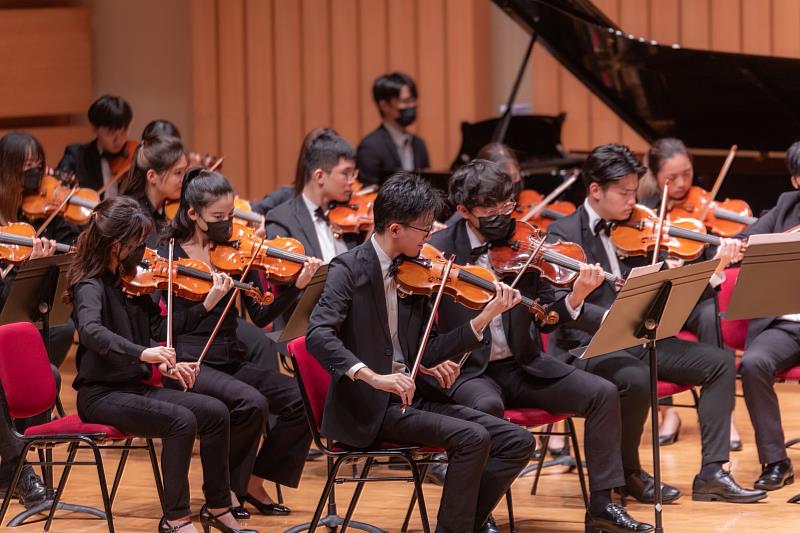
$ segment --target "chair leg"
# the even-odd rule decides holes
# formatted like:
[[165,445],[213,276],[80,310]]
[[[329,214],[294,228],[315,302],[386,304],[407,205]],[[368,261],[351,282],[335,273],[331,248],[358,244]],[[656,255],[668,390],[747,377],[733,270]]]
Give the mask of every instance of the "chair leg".
[[49,531],[56,511],[62,495],[77,452],[79,443],[77,442],[71,442],[68,447],[68,456],[52,502],[44,528],[45,531]]
[[149,438],[146,440],[148,452],[154,477],[154,479],[162,510],[166,515],[166,504],[164,496],[163,482],[153,440]]
[[542,452],[539,459],[537,468],[531,490],[531,495],[536,495],[538,486],[539,479],[543,468],[543,466],[548,449],[548,445],[550,436],[550,432],[552,432],[553,428],[553,424],[550,424],[545,427],[544,437],[542,440],[543,451]]
[[110,500],[112,507],[114,502],[128,458],[133,439],[132,438],[126,440],[124,444],[125,447],[122,451],[116,472],[110,495]]
[[506,493],[506,499],[509,519],[510,533],[516,533],[515,523],[513,511],[512,491],[510,486]]
[[795,438],[786,442],[785,445],[786,448],[789,448],[798,444],[800,444],[800,438]]
[[699,413],[699,400],[700,400],[699,396],[695,387],[691,388],[691,393],[693,398],[694,406],[696,413],[698,417],[698,423],[700,422]]
[[568,430],[573,445],[581,489],[585,507],[588,511],[589,503],[589,499],[586,484],[579,444],[574,424],[572,419],[568,418],[566,422]]
[[415,487],[415,492],[419,508],[419,511],[424,533],[430,533],[430,524],[428,519],[427,510],[424,497],[422,477],[415,461],[409,457],[406,459],[411,469]]
[[[356,506],[363,490],[365,483],[366,482],[360,481],[357,485],[340,528],[340,533],[344,533],[346,530],[352,518]],[[360,477],[362,479],[366,479],[368,475],[374,460],[372,457],[368,457],[364,465]]]
[[104,505],[104,508],[109,529],[109,533],[114,533],[114,527],[113,518],[107,484],[103,464],[102,458],[99,447],[94,442],[89,439],[85,439],[87,444],[90,446],[94,454],[97,470],[101,493]]
[[322,512],[330,494],[341,466],[346,456],[343,456],[336,459],[329,471],[327,480],[316,509],[309,526],[308,533],[313,533],[319,523]]
[[17,487],[25,462],[25,457],[32,446],[34,442],[27,442],[22,451],[16,468],[7,489],[6,494],[3,500],[2,507],[0,507],[0,527],[2,527],[2,523],[8,510],[13,493]]
[[[404,533],[408,530],[409,523],[415,506],[417,501],[417,495],[415,490],[412,494],[411,498],[405,518],[401,528],[401,532]],[[420,478],[424,481],[429,465],[427,464],[423,464],[418,467],[420,470]]]

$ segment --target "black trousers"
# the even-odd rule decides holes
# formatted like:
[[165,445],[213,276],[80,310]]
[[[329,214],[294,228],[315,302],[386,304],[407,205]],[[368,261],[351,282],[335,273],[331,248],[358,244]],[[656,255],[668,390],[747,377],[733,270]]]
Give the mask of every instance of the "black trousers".
[[77,400],[78,413],[83,421],[111,425],[126,433],[137,436],[162,439],[161,467],[163,476],[167,520],[175,520],[191,514],[188,474],[194,440],[198,435],[200,440],[200,452],[204,478],[203,489],[208,507],[223,508],[231,505],[228,461],[229,423],[228,408],[219,400],[193,392],[164,388],[144,386],[122,390],[99,386],[87,386],[79,390]]
[[755,433],[760,463],[767,464],[787,459],[778,397],[774,389],[774,377],[776,373],[800,364],[800,323],[778,320],[756,336],[746,349],[741,362],[740,371],[746,404]]
[[[230,483],[232,491],[240,496],[247,494],[247,487],[261,438],[264,433],[265,423],[268,411],[267,403],[261,394],[223,369],[204,364],[192,388],[193,392],[212,397],[220,401],[227,407],[230,418],[230,439],[228,460],[230,471]],[[172,388],[180,387],[174,380],[164,378],[163,382],[165,386]]]
[[450,464],[447,470],[438,516],[436,532],[441,533],[474,531],[479,529],[523,467],[527,464],[534,445],[533,438],[528,431],[504,420],[461,405],[422,400],[402,413],[399,401],[391,401],[376,440],[408,444],[422,444],[446,449]]
[[[726,351],[707,344],[685,341],[672,337],[657,342],[658,370],[659,379],[681,384],[702,386],[701,395],[698,407],[702,442],[702,464],[728,461],[729,455],[730,421],[734,401],[735,371],[734,361]],[[617,385],[619,389],[622,421],[622,459],[624,468],[632,470],[641,468],[638,450],[642,432],[650,409],[649,351],[639,348],[606,354],[586,360],[575,360],[576,366],[606,379]]]
[[602,490],[625,485],[620,451],[621,429],[619,393],[615,385],[600,377],[578,369],[563,378],[551,379],[537,378],[526,372],[512,357],[505,360],[490,362],[484,375],[466,381],[455,390],[453,396],[459,403],[501,418],[505,408],[526,407],[536,407],[555,413],[571,413],[585,418],[584,444],[591,490]]

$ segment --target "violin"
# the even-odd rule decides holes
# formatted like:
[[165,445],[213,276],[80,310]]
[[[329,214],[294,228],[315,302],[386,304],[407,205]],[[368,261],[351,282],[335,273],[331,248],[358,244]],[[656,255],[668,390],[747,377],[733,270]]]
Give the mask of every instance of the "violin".
[[[502,275],[507,274],[516,274],[527,264],[526,270],[538,270],[541,276],[552,284],[563,288],[573,284],[586,260],[585,252],[580,245],[570,242],[547,243],[542,231],[525,222],[516,221],[512,235],[502,244],[493,243],[489,250],[489,258],[494,270]],[[615,285],[620,286],[624,280],[608,272],[604,272],[605,279]]]
[[[257,213],[253,212],[249,201],[236,196],[234,202],[234,221],[244,225],[251,224],[258,226],[265,220],[263,216]],[[179,200],[168,200],[164,206],[164,212],[165,216],[168,220],[172,220],[176,215],[180,204]]]
[[219,270],[230,273],[242,273],[246,266],[252,261],[252,267],[263,270],[268,278],[283,283],[288,283],[293,281],[301,271],[307,259],[304,253],[304,247],[300,242],[294,239],[285,237],[279,237],[269,240],[263,240],[255,235],[255,230],[244,225],[234,222],[229,242],[225,244],[213,244],[210,253],[211,263]]
[[[0,261],[12,264],[20,264],[28,260],[32,253],[36,231],[31,225],[22,222],[8,224],[4,226],[0,226]],[[65,253],[69,252],[73,249],[66,244],[56,243],[56,251],[60,253]]]
[[[202,301],[206,296],[213,286],[212,270],[206,263],[195,259],[182,258],[173,260],[172,279],[172,287],[173,293],[183,298],[193,301]],[[169,284],[169,263],[167,259],[160,257],[156,251],[146,247],[143,258],[139,265],[135,274],[128,275],[121,277],[123,291],[132,296],[139,296],[145,294],[151,294],[157,290],[167,289]],[[262,305],[267,305],[273,302],[273,296],[271,292],[263,292],[252,284],[234,280],[233,287],[239,289]]]
[[512,218],[528,222],[545,231],[546,231],[550,223],[558,219],[568,216],[576,211],[575,205],[568,201],[558,201],[547,204],[539,210],[538,214],[525,218],[527,214],[544,200],[544,196],[540,193],[532,189],[525,189],[520,192],[514,211],[511,214]]
[[118,155],[108,161],[111,177],[116,178],[129,172],[139,141],[133,140],[127,140],[119,155]]
[[757,220],[752,214],[750,207],[744,200],[734,199],[727,199],[723,201],[714,201],[710,193],[698,186],[692,186],[686,196],[678,203],[674,204],[669,213],[670,219],[693,218],[699,218],[711,233],[723,237],[732,237],[740,233],[743,229]]
[[[705,226],[698,220],[691,218],[676,218],[664,223],[660,248],[666,250],[669,256],[679,258],[685,261],[691,261],[699,258],[705,247],[709,245],[719,246],[723,241],[719,236],[707,234]],[[621,222],[616,222],[611,231],[611,239],[620,255],[627,256],[647,255],[654,250],[656,241],[656,234],[659,218],[651,209],[641,205],[636,205],[629,220]]]
[[327,215],[333,232],[339,236],[345,233],[360,233],[364,231],[370,231],[374,224],[373,213],[372,209],[378,193],[365,187],[360,190],[353,193],[349,201],[342,204],[338,204],[329,210]]
[[[439,250],[427,243],[423,247],[419,256],[415,258],[406,258],[398,265],[395,275],[399,294],[407,296],[413,294],[429,296],[443,287],[443,292],[454,298],[456,302],[474,310],[480,310],[494,298],[496,293],[495,284],[497,278],[491,270],[475,265],[461,265],[453,264],[449,269],[447,279],[442,278],[448,262]],[[521,303],[542,323],[551,325],[558,322],[560,316],[554,311],[549,311],[536,301],[523,295]]]
[[37,220],[48,217],[54,213],[58,213],[68,222],[78,225],[86,225],[94,209],[100,200],[99,193],[93,189],[67,185],[63,179],[59,179],[53,174],[48,172],[41,180],[38,191],[23,197],[21,208],[26,218],[33,220]]

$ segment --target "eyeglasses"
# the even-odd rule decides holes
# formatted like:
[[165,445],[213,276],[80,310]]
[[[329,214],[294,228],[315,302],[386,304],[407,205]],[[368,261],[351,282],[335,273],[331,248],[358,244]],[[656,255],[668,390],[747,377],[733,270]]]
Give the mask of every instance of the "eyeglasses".
[[419,228],[414,226],[410,224],[402,224],[403,226],[425,233],[426,237],[432,234],[433,230],[433,225],[429,226],[427,229],[423,228]]
[[344,176],[347,180],[348,181],[356,181],[359,175],[359,170],[357,169],[352,169],[354,170],[344,171],[335,171],[338,173]]
[[483,213],[482,217],[490,218],[495,217],[501,215],[507,215],[511,214],[516,206],[516,201],[508,201],[497,208],[489,210],[484,214]]

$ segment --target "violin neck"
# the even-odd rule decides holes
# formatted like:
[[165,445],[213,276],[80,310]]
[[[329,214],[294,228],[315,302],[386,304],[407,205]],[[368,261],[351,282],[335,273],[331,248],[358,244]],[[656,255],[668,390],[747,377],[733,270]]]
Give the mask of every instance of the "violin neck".
[[[33,238],[2,232],[0,232],[0,243],[33,248]],[[56,246],[56,251],[60,253],[67,253],[71,251],[71,247],[65,244],[57,243]]]
[[668,234],[674,237],[687,239],[705,243],[716,246],[719,246],[722,242],[720,238],[714,235],[707,234],[698,232],[675,226],[668,226]]
[[715,216],[720,219],[744,224],[749,225],[753,223],[757,220],[755,217],[748,216],[739,214],[729,210],[721,208],[715,208],[714,213]]
[[[183,265],[178,265],[177,269],[177,273],[206,281],[213,281],[212,275],[208,272]],[[252,284],[250,284],[235,280],[233,282],[233,287],[242,290],[248,290],[252,288]]]
[[549,209],[550,208],[544,208],[541,212],[541,216],[548,219],[557,220],[566,217],[567,215],[563,213]]
[[260,224],[264,218],[257,213],[238,209],[234,209],[234,217],[242,219],[248,222],[253,223]]
[[76,205],[76,206],[93,210],[97,205],[95,202],[79,197],[73,196],[69,197],[68,203],[72,205]]
[[268,256],[273,257],[279,259],[283,259],[292,262],[302,264],[306,263],[306,256],[301,254],[284,250],[280,248],[272,246],[267,246],[266,248]]
[[[546,261],[556,265],[579,273],[581,268],[585,263],[551,250],[545,250],[543,256]],[[618,282],[619,278],[613,274],[604,271],[604,276],[605,280],[613,284]]]
[[[495,285],[490,281],[475,275],[465,270],[459,270],[458,279],[467,283],[469,283],[494,294],[496,292]],[[521,304],[530,309],[534,308],[537,305],[535,301],[526,296],[522,295]]]

